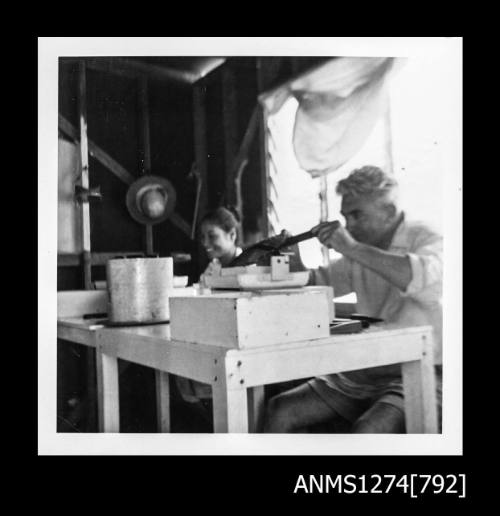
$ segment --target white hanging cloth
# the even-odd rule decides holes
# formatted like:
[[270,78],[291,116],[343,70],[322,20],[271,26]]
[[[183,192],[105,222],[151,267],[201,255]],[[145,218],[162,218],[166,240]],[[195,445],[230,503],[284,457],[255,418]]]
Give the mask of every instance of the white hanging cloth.
[[271,92],[261,95],[259,99],[269,114],[276,113],[292,94],[299,102],[295,120],[293,139],[294,151],[300,166],[314,177],[330,173],[336,170],[351,158],[363,145],[384,109],[387,101],[387,80],[390,74],[404,63],[405,59],[393,58],[355,57],[344,57],[331,60],[304,76],[298,78]]

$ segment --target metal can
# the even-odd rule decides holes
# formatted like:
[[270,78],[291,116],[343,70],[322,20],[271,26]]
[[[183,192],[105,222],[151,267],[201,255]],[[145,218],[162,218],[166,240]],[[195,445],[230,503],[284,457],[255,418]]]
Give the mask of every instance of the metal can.
[[169,293],[174,289],[173,276],[173,259],[169,257],[159,258],[146,257],[144,258],[117,258],[109,260],[106,267],[107,283],[109,298],[109,323],[114,324],[151,324],[170,321],[169,308]]

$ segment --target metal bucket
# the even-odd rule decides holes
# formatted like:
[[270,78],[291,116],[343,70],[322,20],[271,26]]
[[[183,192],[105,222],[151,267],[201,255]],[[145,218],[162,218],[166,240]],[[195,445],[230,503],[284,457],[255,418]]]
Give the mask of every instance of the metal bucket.
[[172,257],[160,258],[149,258],[118,258],[109,260],[106,267],[108,292],[109,296],[109,323],[114,324],[151,324],[169,321],[169,292],[174,288],[173,281],[173,261]]

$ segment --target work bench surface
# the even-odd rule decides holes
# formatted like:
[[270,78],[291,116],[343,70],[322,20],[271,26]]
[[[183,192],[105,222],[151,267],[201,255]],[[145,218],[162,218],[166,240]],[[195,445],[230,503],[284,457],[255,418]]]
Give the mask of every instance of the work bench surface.
[[338,334],[323,338],[240,349],[171,340],[169,323],[140,326],[107,327],[105,321],[70,317],[58,319],[58,338],[95,347],[98,388],[99,425],[101,431],[119,432],[119,389],[117,360],[121,359],[153,368],[156,372],[157,385],[158,425],[160,431],[168,432],[170,428],[168,375],[172,374],[207,383],[212,386],[214,426],[215,432],[255,432],[262,417],[264,398],[263,385],[359,369],[401,363],[405,393],[407,428],[412,433],[435,433],[437,423],[435,405],[434,378],[432,358],[432,330],[431,326],[386,329],[381,325],[353,334]]

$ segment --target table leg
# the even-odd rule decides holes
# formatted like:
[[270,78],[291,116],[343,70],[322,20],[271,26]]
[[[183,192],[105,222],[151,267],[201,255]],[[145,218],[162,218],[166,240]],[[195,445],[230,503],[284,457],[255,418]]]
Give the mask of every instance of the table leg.
[[424,352],[421,360],[407,362],[402,364],[402,371],[405,402],[405,407],[406,429],[407,433],[438,433],[435,379],[431,345],[424,348]]
[[249,432],[256,433],[260,432],[263,421],[264,409],[264,386],[258,386],[251,388],[247,388],[248,408],[249,428]]
[[87,372],[86,376],[87,386],[87,405],[88,403],[87,413],[86,432],[95,432],[96,426],[97,401],[96,378],[96,366],[95,349],[90,347],[85,348],[86,358],[86,366]]
[[108,356],[96,349],[97,395],[98,393],[98,424],[100,432],[110,432],[119,433],[119,388],[118,361],[116,357]]
[[214,433],[248,433],[249,428],[248,411],[247,388],[228,389],[222,381],[218,383],[212,384],[213,400]]
[[170,397],[169,378],[169,374],[163,371],[155,370],[156,390],[157,416],[158,433],[170,433]]

